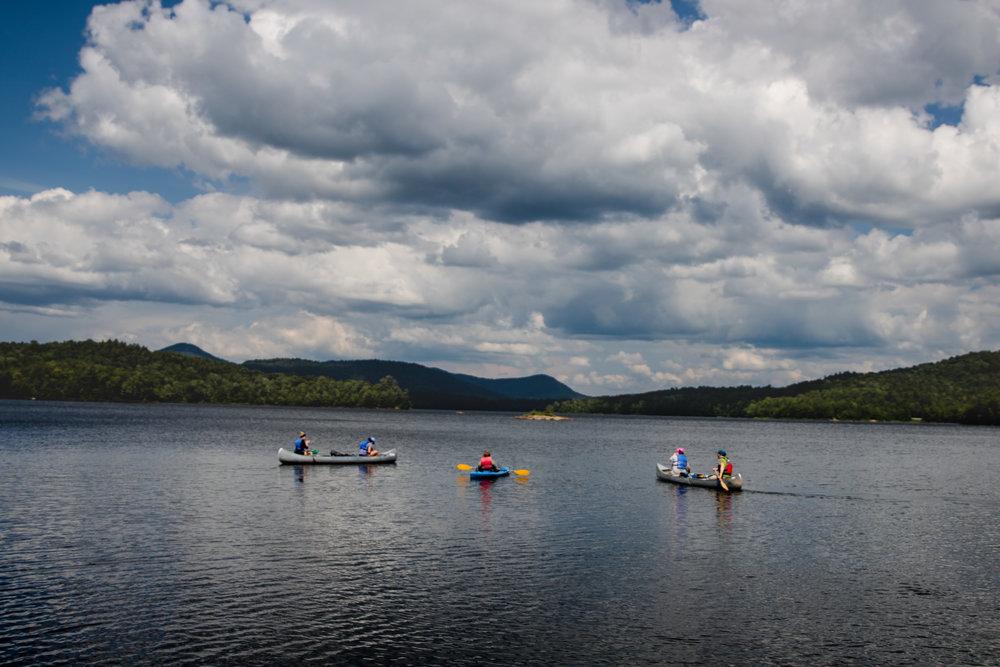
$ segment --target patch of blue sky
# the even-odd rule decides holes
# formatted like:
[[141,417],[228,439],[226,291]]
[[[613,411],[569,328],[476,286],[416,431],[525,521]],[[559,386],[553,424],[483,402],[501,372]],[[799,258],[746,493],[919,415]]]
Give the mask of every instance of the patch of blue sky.
[[[696,21],[705,19],[706,17],[700,6],[700,0],[668,0],[672,9],[684,25],[689,27]],[[662,0],[625,0],[630,4],[662,4]]]
[[686,25],[690,25],[695,22],[707,18],[700,6],[700,0],[670,0],[671,7],[677,15]]
[[[964,113],[964,99],[961,103],[952,105],[936,102],[925,105],[923,110],[931,116],[930,128],[933,129],[943,125],[957,126],[961,123]],[[981,86],[985,86],[989,85],[988,76],[977,74],[972,77],[969,85]]]
[[[0,102],[0,195],[26,195],[41,189],[63,187],[79,192],[91,189],[117,193],[141,190],[155,192],[169,200],[178,202],[199,192],[191,183],[190,176],[181,170],[150,167],[138,168],[120,161],[79,141],[67,139],[57,125],[36,119],[36,99],[46,89],[60,87],[65,89],[79,70],[78,54],[85,41],[86,20],[94,6],[105,2],[98,0],[65,0],[60,2],[56,21],[46,3],[24,2],[5,3],[0,29],[0,78],[4,83],[4,93]],[[163,5],[177,4],[174,0]]]
[[863,236],[869,233],[874,229],[878,229],[892,236],[912,236],[916,230],[912,228],[883,224],[878,224],[868,221],[855,220],[848,223],[850,227],[857,236]]
[[924,111],[931,116],[930,128],[933,129],[943,125],[957,126],[961,122],[964,112],[964,103],[956,105],[946,105],[939,103],[932,103],[924,106]]

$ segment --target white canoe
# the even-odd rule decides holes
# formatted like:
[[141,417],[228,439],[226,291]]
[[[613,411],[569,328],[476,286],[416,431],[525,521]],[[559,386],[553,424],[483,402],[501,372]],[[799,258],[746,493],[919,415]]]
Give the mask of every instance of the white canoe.
[[395,463],[397,458],[396,450],[389,450],[377,456],[364,456],[350,455],[346,456],[312,455],[300,455],[279,447],[278,457],[281,464],[362,464]]
[[[717,479],[712,479],[692,477],[684,477],[673,473],[671,467],[657,463],[657,475],[658,479],[679,485],[696,486],[712,488],[722,490]],[[737,473],[725,481],[731,491],[738,491],[742,490],[743,481],[740,474]]]

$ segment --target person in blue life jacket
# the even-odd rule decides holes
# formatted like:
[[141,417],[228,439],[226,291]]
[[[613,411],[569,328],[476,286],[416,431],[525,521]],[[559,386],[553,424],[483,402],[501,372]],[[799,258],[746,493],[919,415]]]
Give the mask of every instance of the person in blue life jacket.
[[713,471],[713,473],[708,479],[715,479],[722,478],[726,480],[732,477],[733,469],[733,464],[728,458],[726,450],[720,449],[717,453],[717,464]]
[[305,431],[300,431],[299,436],[294,443],[294,454],[307,455],[310,450],[311,442],[307,437]]
[[684,448],[677,448],[676,452],[670,457],[671,471],[674,475],[685,477],[689,476],[690,470]]
[[375,439],[371,437],[368,437],[361,441],[358,446],[359,447],[358,456],[378,456],[379,452],[375,448]]

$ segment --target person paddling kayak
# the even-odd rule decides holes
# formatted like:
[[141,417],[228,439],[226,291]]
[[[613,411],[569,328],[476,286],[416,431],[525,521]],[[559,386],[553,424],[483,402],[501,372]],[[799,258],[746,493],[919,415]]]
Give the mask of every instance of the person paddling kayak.
[[477,467],[478,472],[490,471],[497,472],[499,469],[493,461],[491,454],[489,450],[485,450]]
[[361,441],[358,446],[359,448],[358,456],[378,456],[379,452],[375,448],[375,439],[371,437],[367,437],[366,439]]
[[676,452],[670,457],[670,461],[673,473],[686,478],[690,472],[690,470],[684,448],[677,448]]

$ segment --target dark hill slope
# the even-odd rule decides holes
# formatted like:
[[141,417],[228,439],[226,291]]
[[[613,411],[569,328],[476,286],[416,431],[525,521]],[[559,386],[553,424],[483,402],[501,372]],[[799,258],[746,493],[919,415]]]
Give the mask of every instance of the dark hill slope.
[[911,367],[871,373],[842,373],[781,388],[747,386],[727,388],[704,387],[671,389],[637,394],[586,398],[559,402],[549,407],[557,411],[630,414],[863,420],[912,420],[982,424],[1000,424],[1000,351],[971,353],[936,362]]
[[183,342],[177,343],[161,349],[159,352],[170,352],[196,358],[206,359],[213,361],[230,363],[225,360],[215,356],[207,352],[195,345]]
[[817,386],[801,387],[793,384],[794,393],[770,397],[750,404],[746,415],[754,417],[902,420],[917,419],[926,421],[989,424],[1000,424],[1000,352],[973,352],[936,362],[882,372],[841,374],[826,378]]
[[518,378],[490,379],[462,374],[454,374],[457,378],[495,394],[512,398],[524,398],[555,399],[574,398],[583,396],[563,383],[548,375],[540,374]]
[[537,375],[524,378],[504,379],[488,379],[454,373],[414,363],[381,360],[326,361],[322,362],[299,359],[268,359],[243,362],[245,367],[260,371],[312,376],[317,375],[343,380],[350,379],[373,381],[387,375],[393,377],[400,386],[409,393],[413,408],[511,410],[522,410],[542,407],[551,400],[581,396],[567,386],[546,375]]

